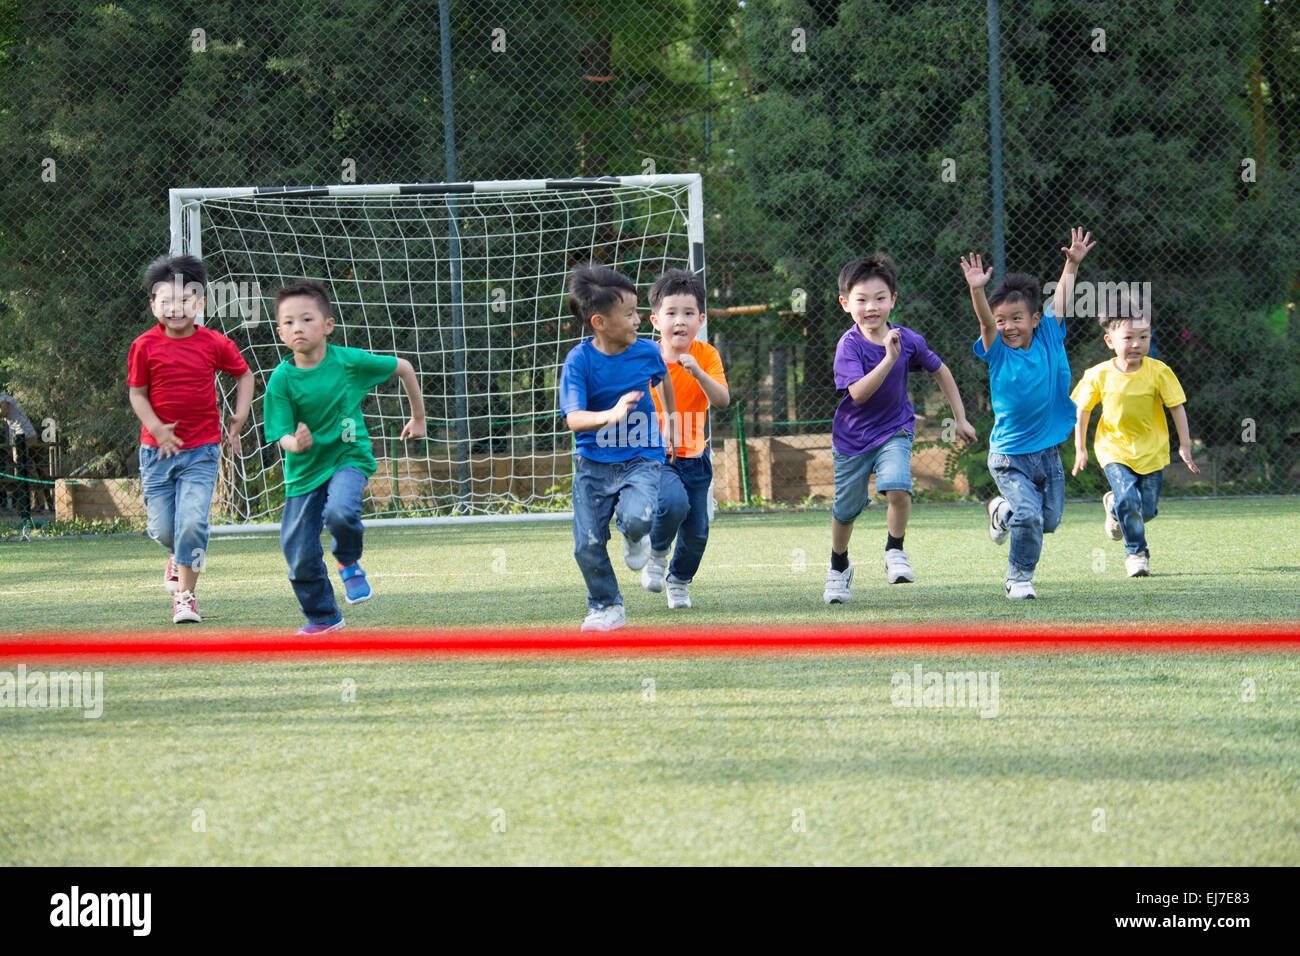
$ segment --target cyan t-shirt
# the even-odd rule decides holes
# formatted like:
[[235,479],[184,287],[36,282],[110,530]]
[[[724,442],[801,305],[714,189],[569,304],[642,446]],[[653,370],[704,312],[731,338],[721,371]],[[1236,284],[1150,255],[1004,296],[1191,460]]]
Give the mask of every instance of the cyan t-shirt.
[[329,344],[323,361],[311,369],[298,369],[291,354],[273,372],[267,384],[262,407],[267,442],[272,443],[296,431],[298,422],[306,423],[312,435],[312,445],[305,453],[285,453],[286,497],[307,494],[329,480],[340,469],[350,466],[359,468],[369,477],[377,468],[361,409],[361,402],[374,387],[388,380],[396,372],[397,358],[391,355],[376,355],[360,349]]
[[622,395],[635,390],[643,392],[642,398],[622,422],[598,430],[575,432],[575,454],[593,461],[616,462],[642,458],[660,461],[665,459],[664,440],[659,426],[651,391],[668,373],[658,345],[647,339],[639,339],[621,353],[609,356],[597,349],[590,337],[571,350],[564,361],[559,382],[559,398],[562,415],[578,410],[603,411],[613,407]]
[[990,438],[990,452],[1009,455],[1029,454],[1057,446],[1069,438],[1074,429],[1076,409],[1070,398],[1070,369],[1064,343],[1064,327],[1047,304],[1027,350],[1005,347],[998,333],[986,353],[979,337],[975,340],[973,352],[989,366],[991,397],[996,420]]

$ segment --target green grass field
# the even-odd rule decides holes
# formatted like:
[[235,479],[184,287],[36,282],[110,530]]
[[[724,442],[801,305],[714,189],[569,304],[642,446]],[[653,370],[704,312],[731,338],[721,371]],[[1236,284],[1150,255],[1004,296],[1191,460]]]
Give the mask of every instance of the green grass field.
[[[104,667],[104,716],[88,721],[77,710],[0,708],[8,785],[0,796],[0,864],[883,863],[1300,864],[1300,655],[1226,650],[1209,653],[964,654],[920,651],[846,655],[345,660]],[[987,541],[978,507],[917,507],[906,540],[919,581],[890,588],[882,577],[883,509],[863,515],[854,543],[854,604],[829,609],[820,602],[829,538],[825,513],[719,517],[688,612],[672,612],[622,571],[631,625],[862,622],[1148,622],[1167,630],[1194,621],[1293,621],[1300,617],[1300,500],[1167,501],[1150,529],[1153,577],[1126,580],[1121,545],[1102,538],[1099,506],[1068,504],[1062,529],[1046,540],[1036,602],[1007,603],[1000,592],[1006,552]],[[368,533],[366,564],[377,598],[346,612],[351,627],[576,627],[586,609],[567,524],[385,530]],[[0,545],[0,633],[170,627],[159,548],[141,537]],[[274,537],[215,538],[200,589],[201,632],[238,628],[286,634],[300,623]],[[997,716],[985,719],[972,707],[901,707],[890,698],[897,678],[919,665],[927,672],[982,671],[998,674]]]

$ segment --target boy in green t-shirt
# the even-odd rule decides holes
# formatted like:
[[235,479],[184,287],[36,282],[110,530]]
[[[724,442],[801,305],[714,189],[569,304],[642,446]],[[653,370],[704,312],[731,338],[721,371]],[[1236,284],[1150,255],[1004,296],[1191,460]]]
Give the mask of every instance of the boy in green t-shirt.
[[1113,489],[1103,496],[1106,535],[1113,540],[1124,539],[1126,548],[1126,572],[1130,578],[1150,575],[1145,525],[1156,516],[1165,467],[1170,461],[1170,444],[1164,409],[1168,408],[1177,430],[1180,458],[1193,473],[1200,473],[1192,458],[1184,391],[1172,370],[1164,363],[1149,357],[1151,330],[1149,307],[1141,313],[1122,295],[1115,315],[1103,313],[1099,318],[1107,346],[1117,354],[1112,360],[1089,368],[1070,396],[1078,409],[1075,433],[1076,457],[1073,473],[1077,475],[1087,464],[1086,435],[1092,409],[1100,402],[1102,411],[1095,438],[1096,457]]
[[329,529],[349,605],[370,599],[372,591],[359,564],[363,542],[361,504],[364,485],[377,468],[361,411],[361,402],[371,389],[398,374],[411,405],[412,415],[399,436],[403,439],[424,437],[426,430],[424,404],[415,371],[407,360],[327,343],[334,326],[332,308],[324,285],[305,279],[278,290],[274,301],[279,338],[294,352],[272,374],[266,386],[263,410],[267,442],[277,442],[285,452],[286,497],[279,540],[289,568],[289,578],[308,623],[298,634],[318,634],[344,626],[323,559],[320,537],[322,526]]

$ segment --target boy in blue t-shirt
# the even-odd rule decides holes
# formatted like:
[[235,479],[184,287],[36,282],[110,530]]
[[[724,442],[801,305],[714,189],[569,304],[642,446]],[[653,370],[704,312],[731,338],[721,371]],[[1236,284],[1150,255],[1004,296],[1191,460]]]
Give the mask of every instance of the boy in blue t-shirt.
[[[650,554],[650,533],[658,498],[660,471],[666,456],[673,457],[676,444],[676,411],[672,387],[660,349],[651,341],[639,339],[636,286],[625,275],[607,267],[591,265],[575,268],[570,281],[569,307],[589,337],[570,351],[563,364],[559,384],[560,407],[568,427],[576,433],[573,493],[575,557],[587,585],[589,610],[581,630],[611,630],[625,625],[625,609],[606,546],[611,516],[624,536],[624,558],[630,570],[642,570]],[[669,433],[662,435],[648,386],[656,389]]]
[[995,421],[990,438],[989,468],[1001,493],[986,504],[991,539],[999,544],[1011,537],[1005,589],[1007,599],[1037,598],[1031,581],[1041,553],[1043,535],[1059,527],[1064,505],[1064,474],[1058,446],[1073,433],[1075,409],[1070,397],[1070,369],[1064,343],[1064,315],[1066,303],[1071,302],[1078,265],[1096,243],[1080,228],[1072,230],[1062,275],[1041,325],[1038,307],[1040,292],[1036,279],[1024,274],[1010,274],[986,301],[984,289],[992,274],[975,254],[960,259],[982,334],[972,348],[988,366]]

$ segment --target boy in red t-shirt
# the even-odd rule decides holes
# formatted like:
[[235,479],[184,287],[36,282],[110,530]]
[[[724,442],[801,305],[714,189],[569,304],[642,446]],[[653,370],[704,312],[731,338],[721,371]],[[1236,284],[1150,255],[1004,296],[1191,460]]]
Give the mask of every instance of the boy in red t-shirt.
[[220,456],[221,424],[216,401],[214,375],[218,369],[237,377],[236,407],[227,427],[233,454],[239,454],[239,433],[249,416],[254,378],[233,341],[218,332],[195,324],[205,302],[206,267],[196,256],[164,257],[155,260],[145,272],[145,285],[157,326],[133,340],[128,359],[128,381],[131,406],[142,423],[139,462],[147,516],[147,534],[170,552],[163,583],[173,594],[173,623],[200,621],[194,591],[208,546],[208,519]]

